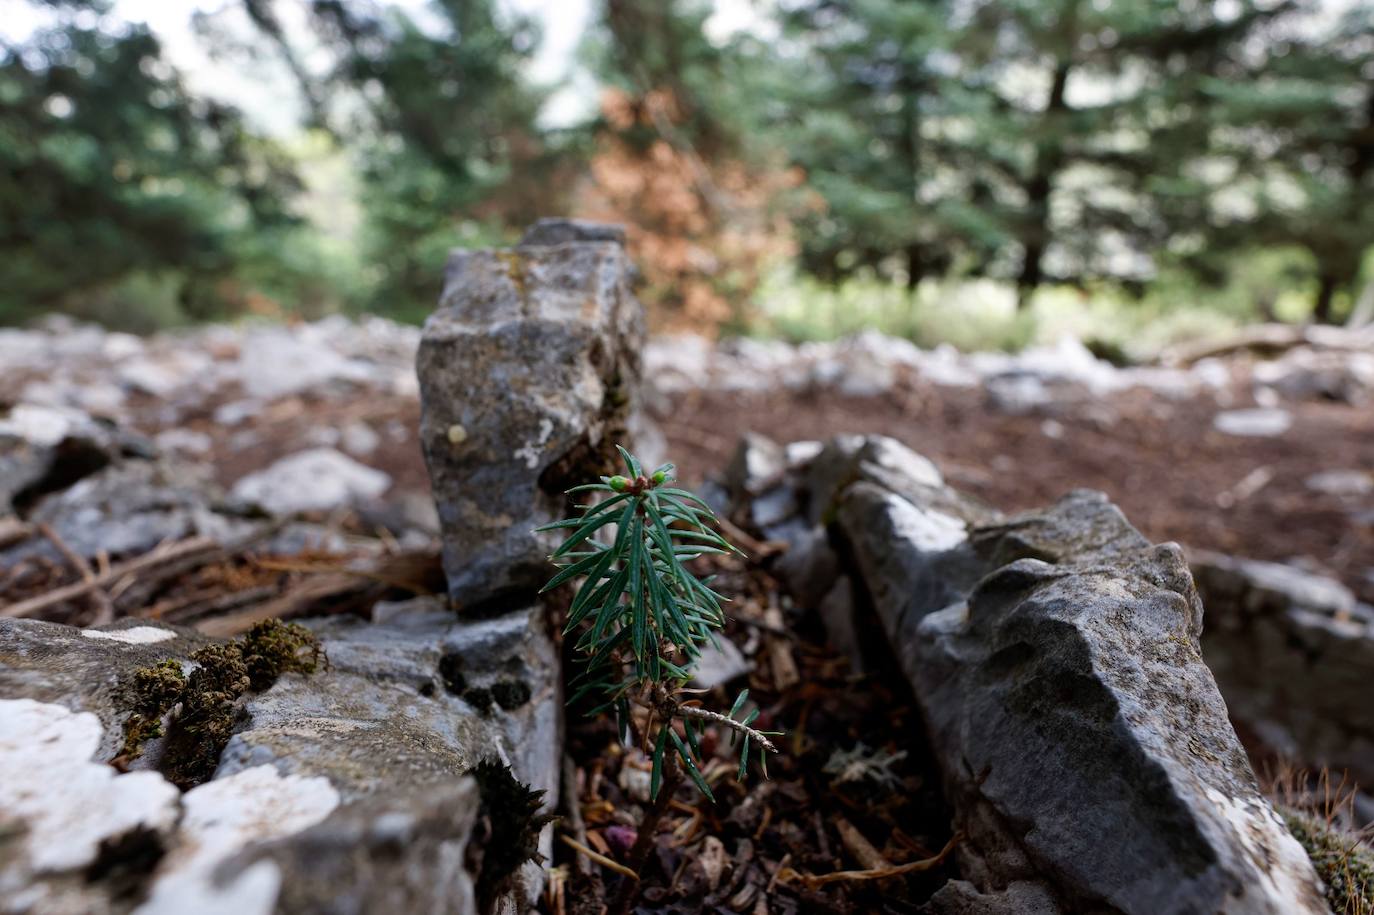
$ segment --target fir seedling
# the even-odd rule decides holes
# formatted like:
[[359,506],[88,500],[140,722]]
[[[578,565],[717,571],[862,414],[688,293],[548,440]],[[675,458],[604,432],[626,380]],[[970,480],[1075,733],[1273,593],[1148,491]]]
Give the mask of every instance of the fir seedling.
[[575,648],[585,659],[585,666],[573,682],[572,702],[593,694],[603,701],[588,714],[613,711],[625,742],[634,730],[633,705],[649,710],[648,723],[639,735],[645,749],[652,748],[651,797],[657,799],[666,782],[677,784],[679,767],[709,799],[714,797],[702,773],[701,730],[712,723],[727,728],[740,743],[739,778],[744,779],[752,748],[766,776],[766,753],[777,752],[767,733],[751,727],[759,711],[741,714],[749,691],[741,692],[727,715],[694,705],[685,689],[704,644],[711,643],[724,622],[720,595],[684,565],[703,555],[739,552],[714,530],[715,516],[707,504],[688,491],[673,487],[674,465],[666,464],[647,475],[635,457],[618,447],[629,474],[601,477],[601,482],[575,487],[569,493],[591,497],[578,516],[543,527],[539,531],[569,531],[566,541],[549,558],[561,568],[543,590],[581,579],[570,607],[565,634],[579,633]]

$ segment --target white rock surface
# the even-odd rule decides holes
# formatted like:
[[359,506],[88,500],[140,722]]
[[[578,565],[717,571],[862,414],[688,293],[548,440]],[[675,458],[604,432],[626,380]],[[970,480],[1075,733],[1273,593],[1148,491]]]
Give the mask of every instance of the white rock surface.
[[1339,469],[1319,472],[1306,478],[1305,485],[1313,491],[1336,496],[1359,496],[1374,492],[1374,475],[1367,471],[1355,469]]
[[0,419],[0,436],[12,436],[39,447],[55,446],[69,436],[81,432],[93,423],[90,417],[78,410],[21,403],[13,407],[6,416]]
[[240,479],[232,488],[233,497],[255,504],[276,515],[288,515],[311,511],[326,511],[350,505],[362,500],[378,497],[391,486],[391,478],[381,471],[368,467],[333,449],[319,448],[296,453],[280,460],[263,470]]
[[22,828],[15,852],[0,859],[0,896],[27,884],[26,874],[74,871],[94,861],[101,843],[141,827],[165,834],[175,825],[179,811],[179,792],[158,773],[145,771],[121,774],[102,761],[93,760],[102,736],[102,727],[96,715],[29,699],[0,700],[0,827]]
[[168,640],[176,638],[176,634],[173,630],[152,626],[137,626],[124,629],[108,631],[90,629],[81,630],[82,636],[86,638],[121,642],[131,644],[149,644]]
[[325,777],[282,776],[272,765],[262,765],[195,787],[184,796],[179,846],[163,861],[148,900],[135,911],[139,915],[180,915],[189,911],[209,915],[269,915],[274,910],[281,879],[279,868],[270,861],[258,862],[224,885],[212,880],[215,867],[252,843],[289,836],[320,822],[340,804],[340,796]]

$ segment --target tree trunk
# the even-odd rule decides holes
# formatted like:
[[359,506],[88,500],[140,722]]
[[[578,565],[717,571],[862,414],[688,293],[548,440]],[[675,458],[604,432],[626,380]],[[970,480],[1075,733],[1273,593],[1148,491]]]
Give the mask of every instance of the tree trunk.
[[907,289],[914,292],[926,271],[923,252],[919,244],[913,244],[908,246],[906,250],[907,270]]
[[1025,308],[1031,295],[1043,280],[1043,257],[1048,246],[1050,203],[1054,180],[1063,163],[1062,149],[1057,133],[1059,127],[1051,122],[1068,109],[1065,97],[1067,82],[1073,63],[1067,57],[1056,62],[1050,94],[1043,118],[1051,123],[1045,139],[1037,149],[1035,171],[1026,186],[1027,200],[1027,226],[1023,237],[1024,255],[1022,268],[1017,280],[1018,294],[1018,308]]
[[1338,284],[1336,277],[1328,273],[1320,275],[1319,286],[1312,313],[1312,320],[1317,323],[1324,324],[1332,324],[1332,310],[1333,300]]

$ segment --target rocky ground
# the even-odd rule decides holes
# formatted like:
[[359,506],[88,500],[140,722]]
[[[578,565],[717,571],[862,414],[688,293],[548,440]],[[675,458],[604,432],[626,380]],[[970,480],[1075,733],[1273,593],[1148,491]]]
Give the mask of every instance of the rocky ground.
[[516,250],[455,258],[441,310],[427,332],[375,320],[207,328],[143,339],[57,322],[36,330],[0,332],[0,815],[0,912],[160,912],[195,905],[234,912],[429,910],[595,912],[616,890],[647,801],[648,762],[597,718],[562,715],[561,599],[535,600],[548,546],[526,532],[565,510],[556,492],[598,454],[587,443],[621,436],[674,458],[721,512],[746,557],[713,564],[732,622],[695,683],[718,700],[747,685],[761,725],[786,732],[769,779],[738,784],[723,735],[707,732],[700,759],[718,803],[679,792],[640,880],[645,912],[1283,912],[1360,911],[1374,866],[1352,830],[1374,818],[1374,803],[1349,782],[1374,783],[1374,726],[1365,689],[1374,644],[1374,340],[1352,332],[1269,330],[1227,349],[1176,353],[1161,365],[1118,369],[1071,342],[1014,356],[928,351],[872,334],[821,346],[642,338],[624,256],[612,237],[553,222]]
[[[1105,490],[1150,538],[1283,563],[1336,577],[1371,604],[1374,596],[1374,342],[1337,336],[1325,346],[1298,346],[1274,357],[1244,349],[1179,368],[1115,368],[1072,342],[1018,356],[919,351],[903,341],[867,335],[839,343],[802,346],[743,340],[712,347],[696,338],[660,338],[645,351],[650,408],[687,480],[700,481],[723,468],[741,434],[754,430],[783,442],[859,432],[891,435],[932,458],[954,484],[994,505],[1015,510],[1048,503],[1075,486]],[[418,445],[419,402],[413,362],[420,330],[384,321],[331,319],[294,326],[217,327],[144,339],[56,322],[44,331],[0,331],[1,434],[33,442],[60,441],[67,428],[94,419],[141,438],[138,444],[203,468],[231,497],[268,502],[273,512],[361,506],[364,524],[433,532],[425,469]],[[314,479],[315,505],[298,505],[292,467]],[[41,483],[18,498],[34,502]]]

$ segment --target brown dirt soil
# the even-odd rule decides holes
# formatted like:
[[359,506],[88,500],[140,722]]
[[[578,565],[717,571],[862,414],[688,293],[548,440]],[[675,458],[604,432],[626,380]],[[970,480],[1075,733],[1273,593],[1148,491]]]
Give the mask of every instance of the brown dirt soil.
[[[1008,415],[989,406],[980,390],[931,387],[917,382],[886,396],[866,398],[782,392],[757,395],[698,392],[674,402],[671,416],[660,417],[673,456],[688,481],[696,481],[724,467],[740,434],[751,429],[781,442],[826,438],[843,433],[879,433],[895,437],[935,461],[951,484],[1007,511],[1044,506],[1075,487],[1104,490],[1148,538],[1267,560],[1299,563],[1341,579],[1366,602],[1374,602],[1374,495],[1340,497],[1316,492],[1304,485],[1310,474],[1333,469],[1374,469],[1374,407],[1321,402],[1284,404],[1295,415],[1292,429],[1276,438],[1243,438],[1220,434],[1211,425],[1218,406],[1206,398],[1174,402],[1141,391],[1084,403],[1054,414]],[[1236,487],[1257,471],[1273,474],[1268,483],[1246,497]],[[1056,439],[1043,430],[1049,418],[1063,429]]]

